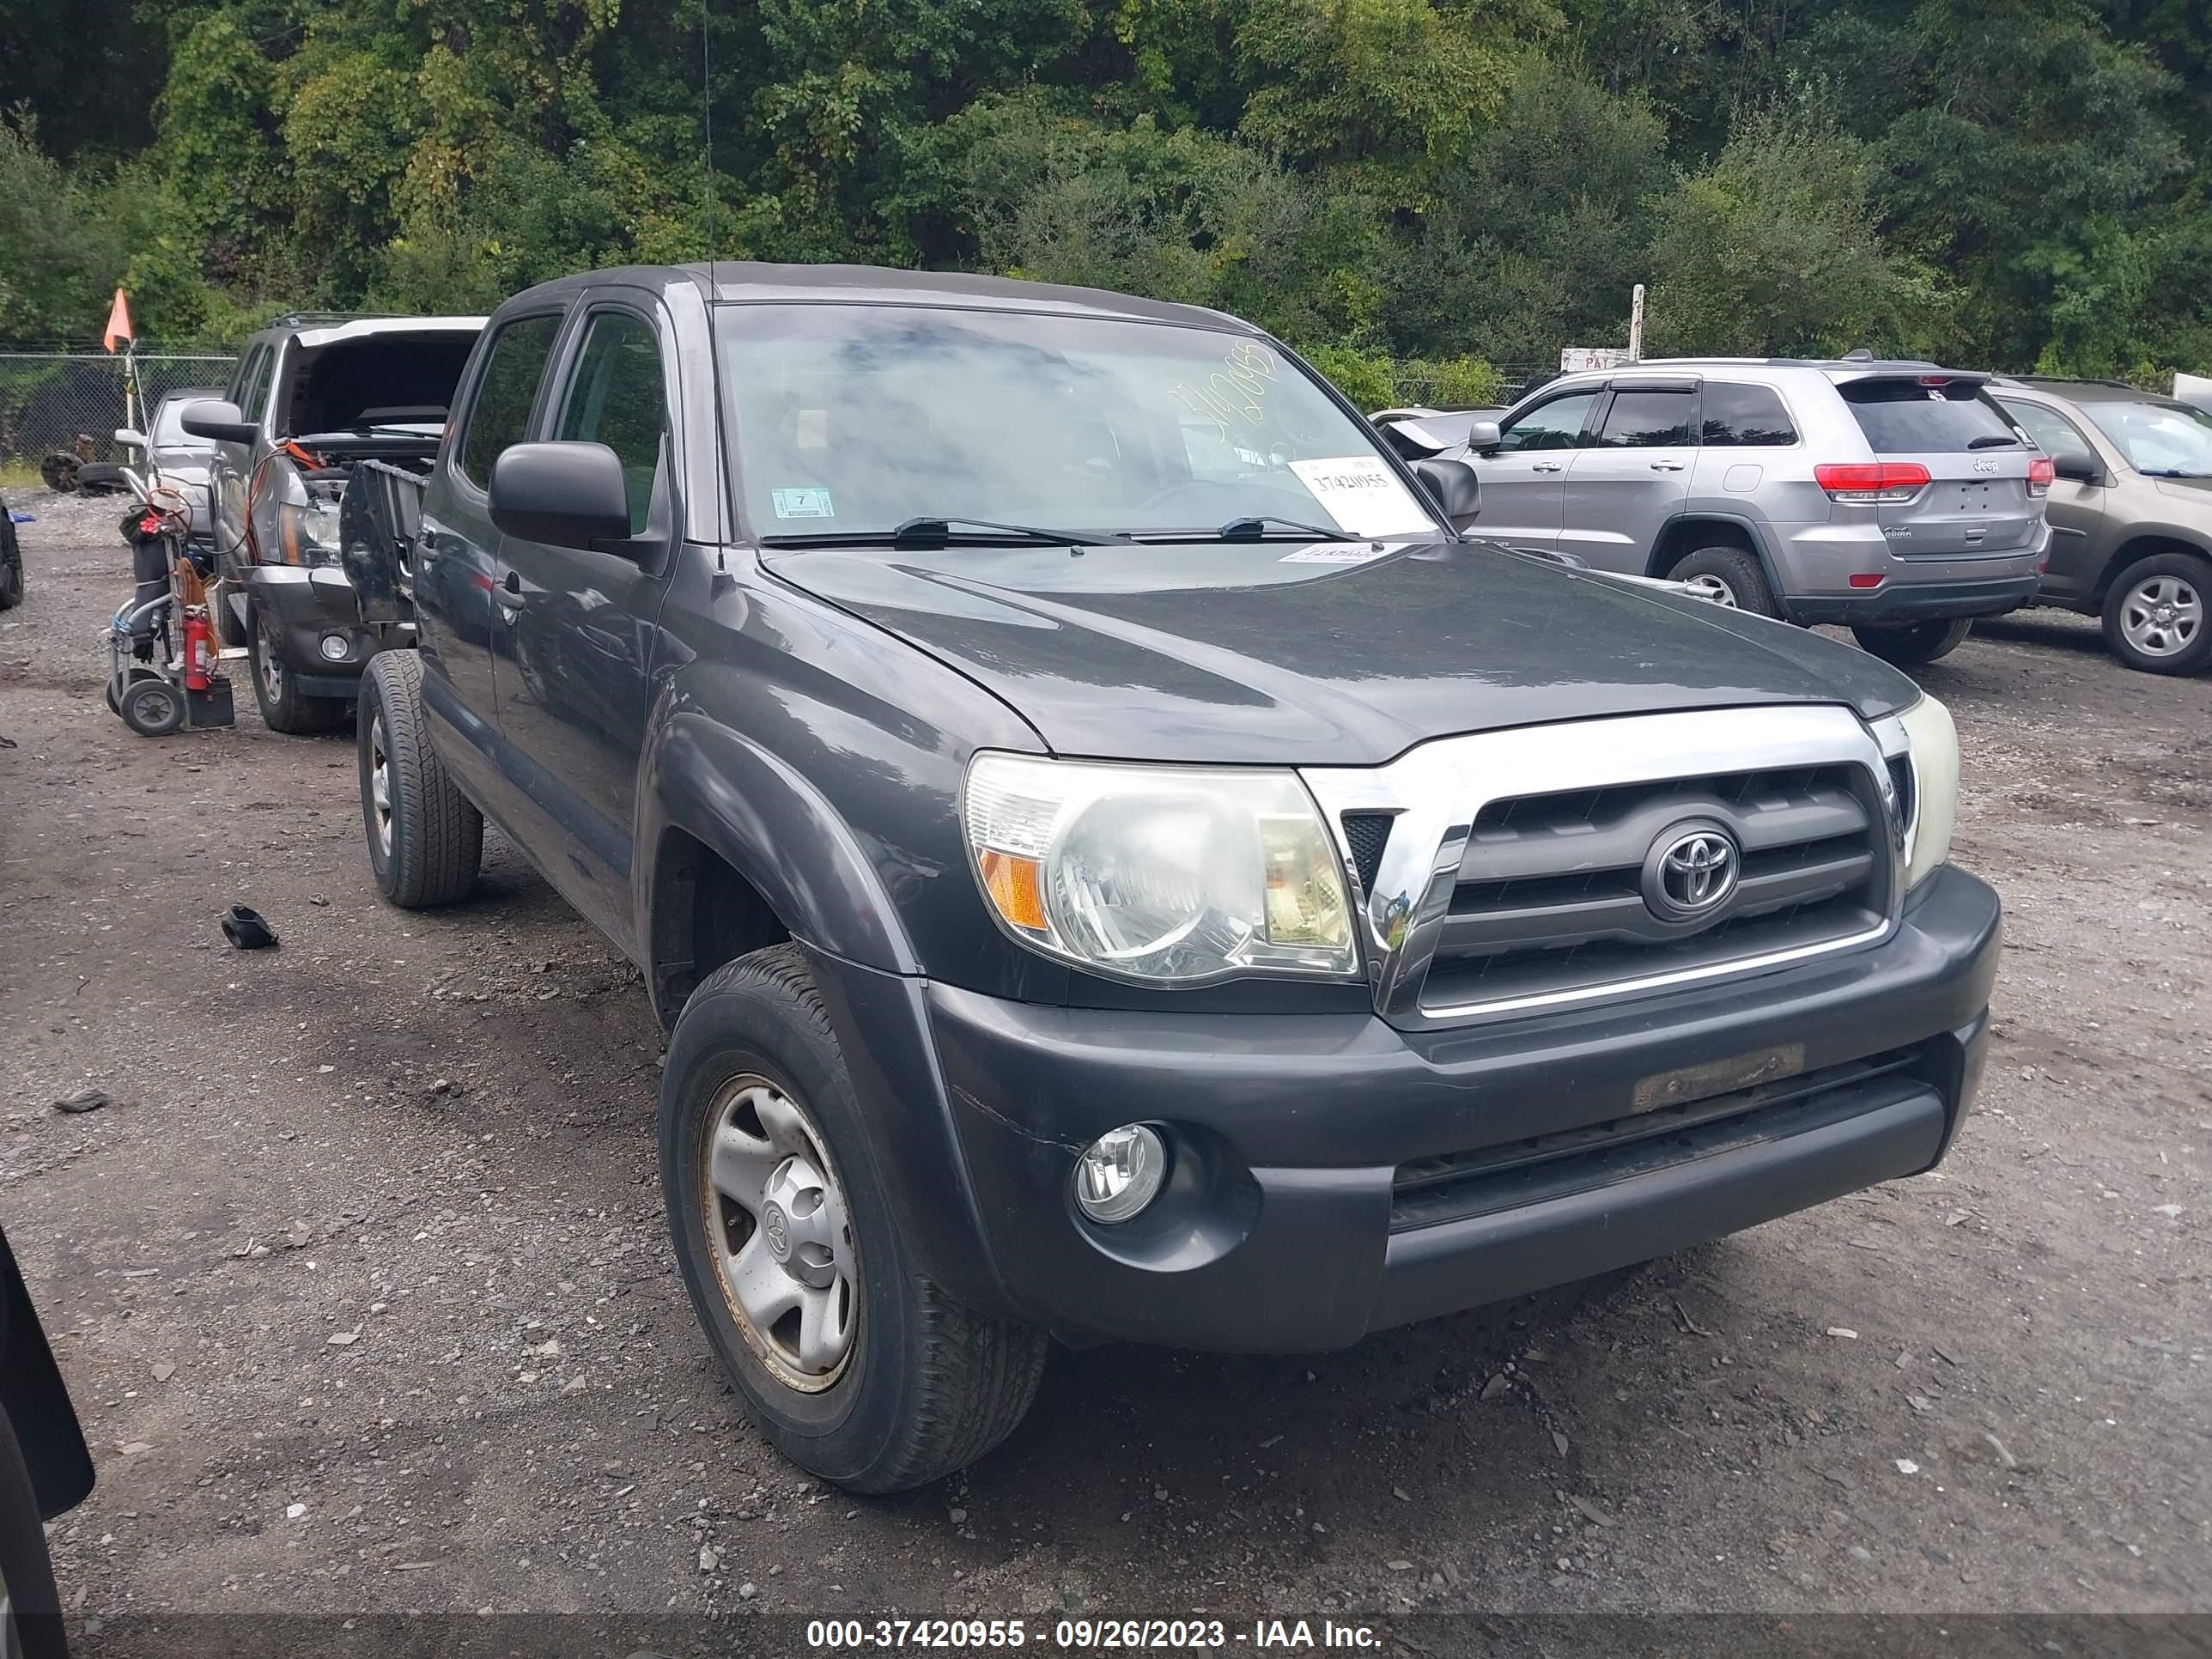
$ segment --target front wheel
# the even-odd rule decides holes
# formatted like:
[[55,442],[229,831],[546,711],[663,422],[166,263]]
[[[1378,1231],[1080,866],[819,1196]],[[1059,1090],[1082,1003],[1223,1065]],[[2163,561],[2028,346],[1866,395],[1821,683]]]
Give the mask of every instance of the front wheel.
[[5,1413],[0,1413],[0,1653],[10,1659],[66,1659],[67,1645],[58,1597],[36,1492],[12,1425]]
[[1695,550],[1676,563],[1668,573],[1673,580],[1685,583],[1711,602],[1768,617],[1777,617],[1781,614],[1756,556],[1737,547],[1718,545]]
[[479,873],[483,832],[483,815],[453,783],[428,740],[421,692],[422,659],[411,651],[391,651],[373,657],[362,680],[356,739],[366,839],[373,876],[384,899],[398,908],[416,909],[451,903],[468,895]]
[[271,730],[285,734],[305,735],[326,732],[337,721],[343,708],[343,701],[302,694],[291,670],[283,661],[266,619],[255,609],[251,608],[248,647],[256,696],[264,724]]
[[757,951],[716,969],[690,997],[672,1036],[660,1099],[661,1177],[672,1235],[686,1285],[709,1341],[763,1436],[799,1466],[854,1492],[892,1492],[923,1485],[976,1461],[1010,1433],[1028,1410],[1041,1378],[1047,1341],[1036,1328],[960,1307],[923,1277],[908,1256],[878,1161],[888,1144],[866,1123],[835,1035],[802,952],[789,944]]
[[2120,574],[2109,589],[2102,613],[2103,633],[2109,649],[2124,664],[2138,671],[2166,675],[2196,673],[2212,658],[2212,631],[2207,630],[2207,594],[2212,592],[2212,565],[2193,553],[2171,552],[2144,557]]
[[1949,621],[1934,620],[1910,625],[1886,627],[1852,627],[1855,638],[1862,649],[1892,664],[1909,666],[1931,663],[1950,653],[1971,633],[1972,618]]

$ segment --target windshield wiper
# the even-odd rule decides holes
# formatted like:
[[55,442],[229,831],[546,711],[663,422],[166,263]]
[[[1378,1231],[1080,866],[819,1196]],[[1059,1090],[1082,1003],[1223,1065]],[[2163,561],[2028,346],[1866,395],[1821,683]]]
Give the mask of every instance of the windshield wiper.
[[2014,447],[2019,443],[2019,439],[2008,435],[1987,434],[1972,439],[1967,447],[1970,451],[1998,447]]
[[[1050,545],[1107,545],[1128,542],[1130,538],[961,518],[923,515],[912,517],[887,530],[823,532],[764,535],[759,540],[769,547],[815,548],[887,546],[902,549],[934,549],[953,544],[988,544],[1006,540]],[[989,532],[981,538],[956,533],[955,526]]]
[[1310,533],[1331,541],[1345,539],[1345,532],[1328,529],[1276,514],[1255,514],[1232,519],[1218,526],[1213,534],[1222,540],[1259,540],[1264,538],[1268,526],[1280,526],[1295,532]]
[[2200,479],[2212,477],[2212,474],[2191,471],[2176,468],[2152,468],[2136,467],[2136,471],[2144,477],[2184,479]]
[[957,517],[923,516],[910,517],[891,529],[889,539],[894,547],[941,546],[950,540],[956,526],[1003,533],[1040,543],[1064,545],[1106,545],[1127,538],[1091,534],[1065,530]]

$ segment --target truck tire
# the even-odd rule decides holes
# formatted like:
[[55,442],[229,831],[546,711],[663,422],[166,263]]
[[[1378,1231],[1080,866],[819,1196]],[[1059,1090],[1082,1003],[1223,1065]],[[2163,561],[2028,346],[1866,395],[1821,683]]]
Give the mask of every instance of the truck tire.
[[67,1645],[59,1600],[36,1492],[12,1423],[5,1413],[0,1413],[0,1596],[4,1596],[4,1629],[0,1629],[0,1652],[28,1659],[66,1659]]
[[1741,549],[1725,544],[1697,549],[1678,561],[1667,574],[1671,579],[1703,590],[1711,601],[1764,617],[1778,617],[1781,615],[1757,557]]
[[2121,663],[2137,671],[2164,675],[2193,675],[2212,657],[2212,562],[2193,553],[2173,551],[2153,555],[2135,562],[2114,577],[2102,609],[2102,632],[2109,649]]
[[412,651],[382,652],[372,659],[362,678],[358,708],[356,747],[365,832],[373,877],[383,898],[398,908],[417,910],[455,902],[470,893],[480,872],[483,817],[452,781],[441,761],[428,744],[421,692],[422,662]]
[[271,731],[291,735],[313,735],[328,732],[336,723],[343,709],[343,701],[301,694],[291,671],[276,650],[266,623],[257,609],[250,605],[247,646],[256,698],[264,723]]
[[12,609],[21,603],[25,593],[25,580],[19,538],[4,501],[0,501],[0,611]]
[[1862,649],[1895,665],[1910,666],[1931,663],[1950,653],[1970,633],[1972,623],[1971,618],[1948,621],[1935,620],[1898,627],[1853,627],[1853,635]]
[[884,1493],[919,1486],[974,1462],[1009,1435],[1029,1409],[1042,1376],[1047,1339],[1034,1328],[963,1308],[923,1277],[908,1255],[878,1161],[884,1144],[864,1121],[836,1036],[800,950],[781,944],[742,957],[712,973],[690,997],[672,1033],[660,1094],[662,1185],[676,1253],[699,1320],[757,1427],[791,1462],[853,1492]]

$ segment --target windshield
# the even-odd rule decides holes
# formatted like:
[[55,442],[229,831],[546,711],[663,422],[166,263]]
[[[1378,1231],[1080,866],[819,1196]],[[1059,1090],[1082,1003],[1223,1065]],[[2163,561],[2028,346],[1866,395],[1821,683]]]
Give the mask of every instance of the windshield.
[[2185,405],[2145,402],[2084,401],[2078,406],[2124,454],[2134,470],[2147,475],[2212,478],[2212,416]]
[[1117,319],[908,306],[775,304],[720,307],[716,329],[736,426],[732,444],[747,524],[762,538],[884,536],[916,517],[948,520],[963,539],[976,520],[1107,535],[1214,532],[1237,519],[1283,519],[1355,538],[1439,535],[1438,524],[1387,465],[1371,434],[1269,343],[1242,334]]

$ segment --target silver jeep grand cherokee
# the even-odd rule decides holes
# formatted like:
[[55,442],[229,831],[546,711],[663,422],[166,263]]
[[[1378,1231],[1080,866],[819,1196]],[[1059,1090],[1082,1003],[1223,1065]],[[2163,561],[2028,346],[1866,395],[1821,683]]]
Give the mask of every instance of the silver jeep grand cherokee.
[[1516,547],[1572,556],[1600,569],[1685,580],[1720,602],[1803,624],[1846,623],[1864,647],[1895,663],[1930,662],[1955,647],[1976,617],[2012,611],[2033,600],[2050,541],[2045,507],[2053,468],[1989,396],[1987,375],[1858,356],[1838,361],[1651,359],[1617,369],[1565,374],[1542,385],[1496,420],[1393,410],[1376,418],[1401,453],[1467,458],[1480,473],[1480,512],[1472,532]]

